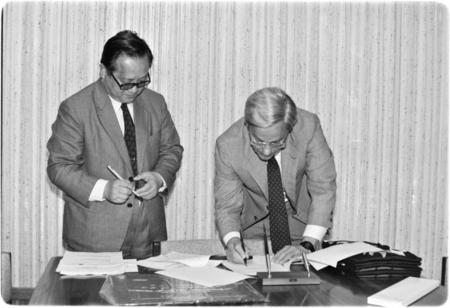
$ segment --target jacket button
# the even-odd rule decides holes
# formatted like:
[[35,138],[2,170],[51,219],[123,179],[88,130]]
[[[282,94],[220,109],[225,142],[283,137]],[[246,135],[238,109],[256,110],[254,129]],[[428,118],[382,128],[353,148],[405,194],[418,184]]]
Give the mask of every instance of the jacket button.
[[129,208],[133,207],[132,206],[132,203],[128,203],[127,206]]

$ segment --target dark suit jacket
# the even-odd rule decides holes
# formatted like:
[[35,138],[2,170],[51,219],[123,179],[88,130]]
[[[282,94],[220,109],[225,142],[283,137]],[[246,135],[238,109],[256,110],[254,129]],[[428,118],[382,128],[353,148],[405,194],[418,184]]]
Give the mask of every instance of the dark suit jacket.
[[[314,114],[298,108],[298,120],[287,140],[286,148],[281,152],[281,159],[282,181],[291,206],[287,206],[291,237],[299,240],[303,234],[305,224],[319,225],[328,228],[332,226],[332,217],[336,196],[336,174],[333,156],[328,146],[322,131],[318,117]],[[268,195],[266,163],[260,160],[251,148],[247,131],[243,118],[236,122],[217,139],[215,154],[215,178],[214,183],[216,224],[221,238],[229,232],[248,226],[268,214]],[[244,232],[244,237],[255,238],[262,236],[262,223],[257,223]],[[264,223],[268,223],[268,219],[264,219]]]
[[[131,216],[132,210],[125,205],[130,202],[137,206],[137,200],[132,194],[125,204],[112,204],[106,200],[102,202],[93,202],[87,201],[98,178],[114,180],[114,177],[106,167],[110,164],[122,177],[127,178],[133,175],[128,153],[118,121],[111,102],[101,81],[98,80],[62,102],[59,108],[57,119],[52,126],[52,135],[47,144],[49,154],[47,170],[50,180],[63,191],[65,200],[63,230],[63,242],[73,249],[85,251],[119,251],[123,242]],[[174,183],[176,173],[180,166],[183,149],[180,144],[179,137],[163,97],[154,91],[146,89],[134,102],[134,118],[136,133],[138,172],[155,171],[161,174],[169,187]],[[159,195],[151,200],[142,201],[151,226],[148,236],[149,241],[167,240],[167,235],[163,200]]]

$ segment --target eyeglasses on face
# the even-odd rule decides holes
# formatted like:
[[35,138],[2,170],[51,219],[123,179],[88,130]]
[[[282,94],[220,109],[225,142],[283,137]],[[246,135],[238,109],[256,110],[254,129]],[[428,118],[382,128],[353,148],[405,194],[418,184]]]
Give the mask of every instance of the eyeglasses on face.
[[271,148],[276,148],[276,149],[284,147],[286,143],[287,137],[287,136],[278,141],[266,142],[256,140],[256,139],[249,131],[249,140],[251,145],[256,147],[259,148],[263,148],[267,146],[268,146]]
[[120,84],[112,72],[110,74],[113,78],[115,82],[116,82],[120,89],[120,90],[124,91],[132,89],[134,87],[141,88],[147,86],[149,83],[150,85],[151,79],[149,73],[147,73],[147,78],[146,80],[135,83],[128,83]]

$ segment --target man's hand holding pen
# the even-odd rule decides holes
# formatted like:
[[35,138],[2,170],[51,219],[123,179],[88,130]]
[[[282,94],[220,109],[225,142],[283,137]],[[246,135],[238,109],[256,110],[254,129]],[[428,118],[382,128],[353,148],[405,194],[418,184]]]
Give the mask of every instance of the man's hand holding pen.
[[108,181],[104,191],[104,197],[114,203],[124,203],[133,192],[139,200],[143,199],[148,200],[154,198],[158,193],[160,188],[165,185],[161,175],[155,172],[144,172],[134,177],[131,177],[127,180],[123,179],[109,164],[106,168],[118,179],[114,181]]
[[252,258],[248,256],[246,247],[242,245],[241,239],[237,237],[233,237],[228,241],[227,246],[226,252],[227,256],[227,260],[232,262],[235,263],[241,264],[245,264],[245,260],[249,260]]
[[134,188],[134,183],[129,182],[131,181],[120,179],[122,180],[118,180],[108,181],[105,187],[103,196],[110,202],[120,204],[125,202],[129,197],[131,195]]

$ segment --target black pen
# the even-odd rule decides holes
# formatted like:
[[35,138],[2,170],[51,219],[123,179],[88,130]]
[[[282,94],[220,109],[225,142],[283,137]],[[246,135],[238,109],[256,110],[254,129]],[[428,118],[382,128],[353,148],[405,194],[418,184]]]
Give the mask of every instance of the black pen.
[[245,256],[243,259],[245,266],[247,266],[247,255],[244,243],[242,232],[242,230],[240,230],[240,237],[242,248],[244,252]]

